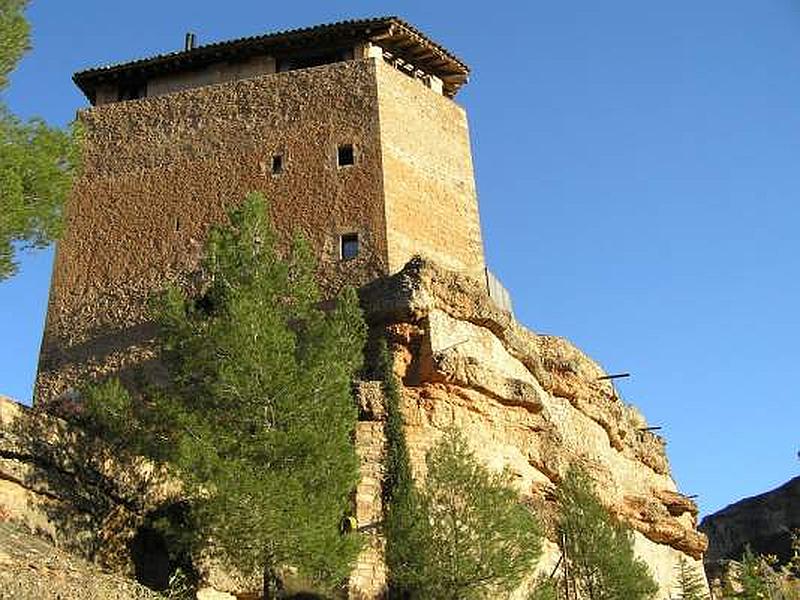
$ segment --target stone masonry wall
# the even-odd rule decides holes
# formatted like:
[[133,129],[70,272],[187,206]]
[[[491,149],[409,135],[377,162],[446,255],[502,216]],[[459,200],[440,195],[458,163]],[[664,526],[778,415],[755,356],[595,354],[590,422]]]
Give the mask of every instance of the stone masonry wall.
[[382,403],[381,382],[362,382],[358,387],[357,393],[360,406],[364,407],[362,411],[362,420],[358,423],[355,436],[356,448],[360,458],[360,480],[356,490],[355,501],[355,512],[359,533],[364,537],[364,545],[349,581],[349,597],[354,600],[370,600],[376,598],[382,598],[386,591],[387,577],[385,558],[385,541],[381,533],[383,517],[382,488],[384,474],[385,438],[382,415],[375,415],[372,410],[365,410],[368,405],[372,407]]
[[[79,117],[86,130],[84,148],[85,166],[67,207],[65,235],[58,244],[37,383],[36,402],[44,403],[86,377],[114,370],[129,381],[151,360],[150,342],[153,332],[147,321],[145,307],[148,296],[169,281],[184,281],[197,266],[203,242],[211,225],[224,219],[226,209],[241,201],[249,191],[262,191],[271,202],[272,217],[284,245],[297,230],[309,240],[318,258],[320,280],[326,293],[334,293],[344,283],[359,285],[387,272],[379,132],[374,60],[359,60],[209,86],[153,98],[111,104],[84,111]],[[339,260],[339,234],[358,232],[361,252],[355,260]],[[351,143],[355,146],[356,164],[340,168],[337,164],[337,146]],[[272,156],[283,155],[283,173],[272,175]]]
[[382,62],[377,65],[377,74],[386,211],[389,262],[390,272],[397,272],[415,255],[421,254],[452,270],[464,272],[478,280],[483,280],[484,258],[466,112],[453,101],[429,89]]

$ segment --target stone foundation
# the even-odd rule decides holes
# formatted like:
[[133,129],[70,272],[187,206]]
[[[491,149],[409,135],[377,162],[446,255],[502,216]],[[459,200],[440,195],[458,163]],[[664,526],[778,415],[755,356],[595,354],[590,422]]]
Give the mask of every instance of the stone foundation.
[[386,586],[387,578],[385,559],[385,542],[381,533],[383,514],[382,500],[383,462],[385,451],[384,423],[376,421],[359,422],[356,432],[356,444],[360,459],[361,479],[356,490],[355,506],[359,532],[364,536],[364,546],[349,581],[350,599],[365,600],[383,597],[387,590]]

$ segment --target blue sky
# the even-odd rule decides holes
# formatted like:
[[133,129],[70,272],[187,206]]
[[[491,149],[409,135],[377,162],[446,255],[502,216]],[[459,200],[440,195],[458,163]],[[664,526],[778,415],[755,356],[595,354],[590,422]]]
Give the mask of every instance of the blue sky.
[[[69,78],[78,69],[181,48],[186,30],[198,32],[200,43],[347,18],[398,13],[452,50],[473,67],[472,79],[457,99],[469,112],[488,263],[512,292],[519,319],[533,330],[567,336],[611,372],[630,371],[633,377],[619,384],[624,399],[639,406],[652,425],[662,425],[675,476],[683,492],[696,495],[704,514],[773,487],[798,474],[800,395],[798,380],[800,213],[800,4],[792,0],[675,0],[663,3],[628,0],[496,3],[430,2],[205,2],[140,0],[129,4],[83,0],[36,2],[27,11],[34,27],[33,47],[13,77],[5,99],[17,113],[64,124],[86,103]],[[30,398],[48,291],[52,251],[26,256],[21,275],[0,285],[0,392],[25,401]]]

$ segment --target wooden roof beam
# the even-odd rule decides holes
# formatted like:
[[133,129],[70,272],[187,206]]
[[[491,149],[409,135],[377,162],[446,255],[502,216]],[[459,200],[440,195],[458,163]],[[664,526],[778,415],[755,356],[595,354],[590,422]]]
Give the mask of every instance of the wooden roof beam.
[[416,62],[424,61],[425,63],[429,63],[431,59],[437,58],[437,56],[430,48],[422,47],[417,47],[405,53],[407,57],[408,55],[409,60]]

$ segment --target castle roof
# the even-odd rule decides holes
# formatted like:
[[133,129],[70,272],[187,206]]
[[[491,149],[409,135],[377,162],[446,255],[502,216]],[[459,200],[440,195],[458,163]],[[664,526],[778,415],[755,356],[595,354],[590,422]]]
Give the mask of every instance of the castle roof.
[[144,78],[195,69],[224,60],[243,59],[254,55],[295,51],[316,46],[331,46],[360,42],[374,42],[396,57],[413,64],[425,71],[442,79],[445,94],[452,97],[468,79],[469,68],[462,60],[403,20],[394,16],[352,20],[282,31],[209,44],[186,50],[163,54],[133,61],[94,68],[75,73],[72,79],[91,101],[99,84]]

